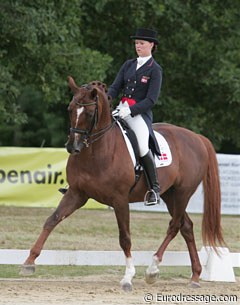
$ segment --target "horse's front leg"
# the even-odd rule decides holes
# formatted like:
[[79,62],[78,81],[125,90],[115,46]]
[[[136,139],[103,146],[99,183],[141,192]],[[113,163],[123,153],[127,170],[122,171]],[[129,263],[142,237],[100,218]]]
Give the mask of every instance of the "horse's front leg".
[[35,259],[39,256],[44,245],[48,237],[57,224],[74,212],[75,210],[79,208],[85,204],[88,198],[84,194],[76,193],[69,189],[60,202],[57,208],[53,214],[47,219],[44,225],[41,233],[37,240],[31,249],[28,257],[22,266],[20,273],[22,275],[32,275],[35,271]]
[[127,202],[124,204],[120,204],[114,207],[115,213],[117,220],[119,231],[119,239],[120,245],[124,252],[126,260],[126,265],[125,274],[123,278],[120,282],[121,286],[124,291],[131,291],[132,289],[132,280],[135,275],[135,268],[132,260],[131,253],[131,242],[129,224],[129,206]]

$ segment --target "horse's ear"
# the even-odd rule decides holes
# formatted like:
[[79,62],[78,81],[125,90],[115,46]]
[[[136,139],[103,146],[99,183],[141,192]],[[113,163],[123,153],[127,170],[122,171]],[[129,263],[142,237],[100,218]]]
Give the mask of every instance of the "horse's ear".
[[96,95],[97,97],[98,92],[96,88],[93,88],[91,91],[91,98],[94,99],[95,99]]
[[69,86],[74,94],[77,92],[79,88],[77,86],[74,80],[71,76],[68,76],[68,80]]

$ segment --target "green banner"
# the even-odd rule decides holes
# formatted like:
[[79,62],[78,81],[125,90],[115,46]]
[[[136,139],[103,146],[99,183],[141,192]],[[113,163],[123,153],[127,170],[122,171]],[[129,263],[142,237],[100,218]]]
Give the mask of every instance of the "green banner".
[[[56,207],[61,199],[62,196],[58,189],[67,185],[66,176],[66,168],[67,160],[69,155],[65,149],[53,148],[31,148],[9,147],[0,147],[0,204],[3,205],[29,206],[48,207]],[[104,206],[93,200],[89,200],[86,207],[91,208],[104,208]]]

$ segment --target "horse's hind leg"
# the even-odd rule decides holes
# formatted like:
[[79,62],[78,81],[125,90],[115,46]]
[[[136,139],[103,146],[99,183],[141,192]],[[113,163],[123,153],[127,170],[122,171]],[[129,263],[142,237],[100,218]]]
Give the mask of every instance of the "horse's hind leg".
[[193,224],[186,211],[182,220],[182,225],[180,229],[180,231],[186,242],[189,252],[191,261],[192,269],[191,286],[194,287],[200,287],[199,283],[199,279],[201,272],[202,268],[199,259],[196,247],[193,230]]
[[171,241],[177,234],[180,228],[180,218],[176,218],[178,219],[172,219],[169,224],[168,230],[167,231],[167,235],[159,248],[155,254],[154,254],[152,263],[147,269],[145,275],[145,279],[148,284],[152,284],[153,283],[157,280],[159,272],[158,266],[162,260],[163,255],[168,245]]
[[[154,253],[152,264],[148,267],[146,271],[145,278],[146,282],[150,284],[154,283],[157,279],[159,272],[158,266],[162,260],[163,255],[168,245],[171,241],[176,236],[179,231],[181,227],[181,221],[184,214],[185,210],[189,197],[188,192],[181,191],[177,191],[172,188],[168,192],[164,194],[164,200],[167,204],[169,212],[172,217],[168,227],[167,234],[164,240],[155,254]],[[177,201],[174,199],[177,198]]]
[[22,266],[20,273],[22,275],[32,275],[35,271],[35,260],[40,254],[45,242],[52,231],[56,226],[60,222],[71,214],[77,209],[84,205],[88,198],[82,195],[73,193],[70,188],[60,202],[57,208],[53,214],[47,219],[44,225],[41,233],[37,240],[31,249],[28,257]]

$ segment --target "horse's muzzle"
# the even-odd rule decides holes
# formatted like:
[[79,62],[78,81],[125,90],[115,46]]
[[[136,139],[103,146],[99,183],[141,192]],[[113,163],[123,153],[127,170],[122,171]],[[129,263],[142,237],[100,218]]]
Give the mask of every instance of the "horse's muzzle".
[[78,143],[74,141],[73,146],[73,152],[76,153],[80,153],[83,147],[85,146],[83,142],[78,142]]
[[83,142],[69,139],[65,145],[66,149],[67,149],[68,153],[72,154],[75,153],[80,153],[83,147],[84,147],[84,143]]

